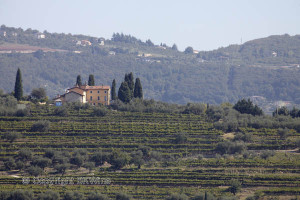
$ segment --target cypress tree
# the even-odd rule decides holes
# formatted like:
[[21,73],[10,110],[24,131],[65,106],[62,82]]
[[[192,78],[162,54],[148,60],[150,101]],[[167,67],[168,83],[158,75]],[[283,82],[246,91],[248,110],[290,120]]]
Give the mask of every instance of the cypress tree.
[[134,98],[138,98],[143,99],[143,92],[141,83],[139,78],[136,78],[134,92]]
[[14,91],[14,95],[17,100],[21,100],[21,99],[23,96],[23,92],[22,79],[21,70],[18,68],[16,76],[15,87]]
[[131,98],[132,100],[131,92],[128,86],[127,82],[123,81],[121,85],[118,92],[118,97],[122,102],[126,103],[130,102]]
[[116,94],[116,83],[115,78],[112,83],[111,99],[114,100],[116,100],[117,99]]
[[79,75],[77,76],[76,85],[81,86],[82,84],[81,76]]
[[125,82],[127,82],[127,83],[132,95],[131,95],[133,98],[134,90],[134,86],[135,88],[134,83],[134,79],[133,74],[131,71],[129,74],[125,74]]
[[94,75],[90,74],[89,76],[88,85],[91,86],[95,86],[95,84]]

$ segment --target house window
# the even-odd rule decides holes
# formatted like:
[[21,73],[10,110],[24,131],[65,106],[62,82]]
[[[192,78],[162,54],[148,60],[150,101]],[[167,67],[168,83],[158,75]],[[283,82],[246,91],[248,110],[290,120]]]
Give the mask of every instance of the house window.
[[92,96],[90,96],[90,101],[92,101]]
[[98,96],[98,100],[100,100],[100,96]]
[[92,91],[89,92],[92,93]]
[[100,93],[99,89],[98,92],[99,93]]
[[95,103],[92,104],[95,106]]
[[107,91],[104,92],[107,93]]
[[105,96],[105,101],[107,101],[107,96]]

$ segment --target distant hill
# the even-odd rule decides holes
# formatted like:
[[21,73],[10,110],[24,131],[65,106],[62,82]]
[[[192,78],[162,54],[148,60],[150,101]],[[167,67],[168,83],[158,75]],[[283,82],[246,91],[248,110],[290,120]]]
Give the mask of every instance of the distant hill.
[[[143,42],[133,36],[115,33],[111,39],[99,38],[81,35],[51,33],[28,29],[12,28],[2,25],[0,31],[0,87],[8,92],[13,91],[16,71],[19,66],[23,75],[23,83],[26,94],[30,92],[33,88],[40,87],[46,88],[48,95],[52,98],[55,94],[63,93],[65,89],[75,84],[77,75],[81,74],[84,80],[87,80],[89,74],[94,74],[96,84],[110,84],[115,77],[119,86],[126,72],[134,72],[135,77],[139,77],[142,81],[145,97],[163,101],[184,104],[188,102],[205,102],[213,104],[227,101],[232,103],[243,97],[261,96],[270,101],[288,101],[293,103],[300,104],[300,35],[293,36],[285,35],[268,37],[247,42],[241,45],[233,45],[212,51],[201,51],[197,53],[187,53],[181,52],[164,44],[156,45],[149,40]],[[17,52],[1,53],[1,46],[8,45],[24,45],[28,47],[35,47],[36,52],[28,53]],[[54,51],[48,51],[44,49],[51,49]]]

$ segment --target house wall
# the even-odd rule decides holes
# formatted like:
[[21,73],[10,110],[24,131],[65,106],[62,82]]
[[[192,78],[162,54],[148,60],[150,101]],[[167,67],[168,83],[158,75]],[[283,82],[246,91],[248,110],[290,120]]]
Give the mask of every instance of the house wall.
[[66,93],[65,96],[65,101],[68,102],[83,102],[83,96],[80,95],[72,92],[68,92],[70,93]]
[[[90,90],[87,90],[86,93],[86,98],[87,102],[94,105],[98,105],[100,103],[104,105],[109,105],[110,101],[110,89],[94,89]],[[98,100],[98,98],[99,96],[100,100]],[[92,96],[92,100],[91,98]]]

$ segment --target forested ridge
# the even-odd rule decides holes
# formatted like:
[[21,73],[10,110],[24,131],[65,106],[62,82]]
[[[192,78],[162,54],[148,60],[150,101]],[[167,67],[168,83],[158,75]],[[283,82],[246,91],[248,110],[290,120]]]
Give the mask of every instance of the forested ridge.
[[[47,94],[51,97],[59,93],[63,93],[65,89],[74,85],[78,74],[82,75],[83,81],[87,80],[89,74],[94,74],[96,85],[103,84],[110,85],[115,78],[118,88],[124,73],[132,72],[142,80],[145,98],[151,98],[158,100],[183,104],[190,102],[202,102],[214,104],[228,101],[233,103],[239,99],[254,96],[261,96],[270,101],[275,101],[279,100],[288,101],[298,104],[300,103],[300,71],[299,67],[300,59],[300,35],[293,36],[285,35],[268,37],[247,42],[241,45],[232,45],[212,51],[201,51],[195,54],[188,49],[184,52],[178,51],[176,45],[170,47],[166,44],[154,45],[150,39],[144,42],[130,35],[115,33],[111,39],[99,38],[81,35],[51,33],[44,31],[45,38],[38,40],[39,31],[30,29],[24,30],[20,28],[11,28],[1,25],[0,49],[13,44],[24,44],[46,48],[65,50],[65,51],[44,52],[39,50],[31,53],[18,53],[14,51],[0,54],[0,87],[7,92],[13,91],[13,84],[16,72],[19,67],[22,71],[24,92],[28,94],[34,88],[42,87],[47,90]],[[88,40],[90,44],[77,44],[83,40]],[[104,45],[100,45],[102,41]]]

